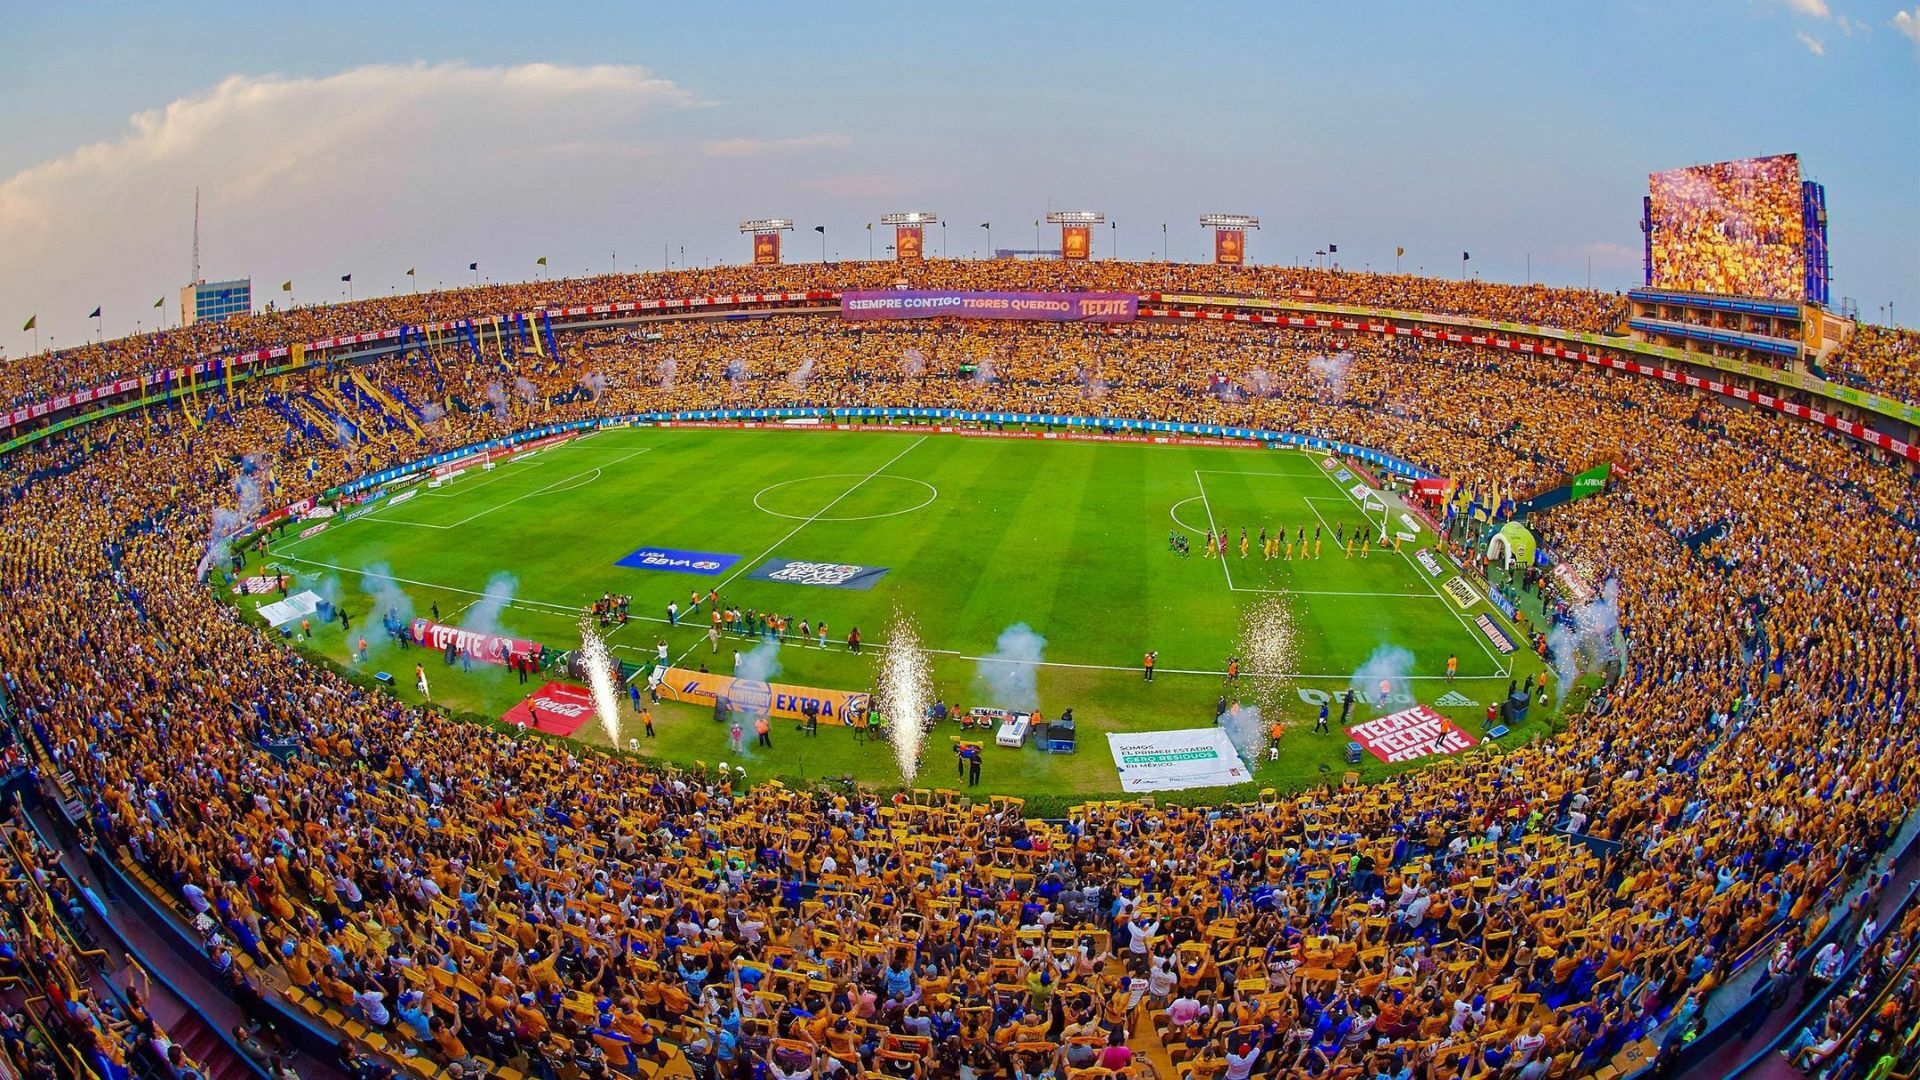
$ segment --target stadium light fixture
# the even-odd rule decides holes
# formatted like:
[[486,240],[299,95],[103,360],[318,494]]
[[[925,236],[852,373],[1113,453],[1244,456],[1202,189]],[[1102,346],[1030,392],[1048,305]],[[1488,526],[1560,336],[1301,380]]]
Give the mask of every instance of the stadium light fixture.
[[917,211],[913,212],[895,212],[883,214],[880,219],[880,224],[892,226],[921,226],[939,223],[938,215],[933,212]]
[[1094,211],[1055,211],[1046,213],[1045,219],[1048,223],[1067,226],[1086,226],[1104,223],[1106,219],[1104,212]]
[[1202,226],[1219,230],[1232,230],[1237,231],[1256,230],[1261,227],[1260,219],[1254,215],[1231,213],[1209,213],[1201,215],[1199,221]]
[[754,233],[792,230],[794,226],[793,221],[789,219],[773,218],[751,219],[741,221],[739,227],[740,233]]

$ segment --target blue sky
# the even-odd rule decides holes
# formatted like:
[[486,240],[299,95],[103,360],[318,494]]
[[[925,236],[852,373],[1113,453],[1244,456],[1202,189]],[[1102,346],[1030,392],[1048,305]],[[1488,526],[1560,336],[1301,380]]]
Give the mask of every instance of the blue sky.
[[[301,301],[339,296],[338,275],[352,272],[358,295],[406,287],[405,268],[419,266],[421,285],[459,280],[475,258],[492,280],[529,276],[543,254],[558,273],[661,264],[663,247],[695,264],[742,259],[738,218],[774,213],[829,227],[829,252],[865,257],[864,223],[891,209],[933,209],[947,219],[951,254],[982,247],[978,222],[993,220],[998,244],[1031,243],[1032,221],[1050,205],[1102,209],[1120,226],[1097,238],[1096,255],[1158,256],[1165,221],[1174,258],[1205,258],[1199,212],[1238,209],[1263,216],[1252,257],[1284,264],[1334,241],[1348,266],[1388,267],[1401,244],[1406,268],[1456,274],[1462,248],[1485,277],[1573,282],[1625,288],[1639,279],[1638,205],[1650,170],[1790,150],[1828,190],[1835,289],[1877,321],[1889,301],[1900,323],[1920,314],[1920,10],[1885,0],[1700,0],[1693,3],[1280,5],[972,4],[940,9],[878,4],[573,5],[550,15],[520,5],[331,3],[304,11],[257,5],[43,5],[9,12],[0,75],[0,344],[16,355],[32,345],[17,327],[36,312],[45,336],[71,341],[92,331],[86,312],[102,303],[109,336],[153,324],[152,300],[186,280],[193,185],[203,186],[205,276],[252,275],[262,296],[290,277]],[[789,256],[818,258],[817,237],[796,233]]]

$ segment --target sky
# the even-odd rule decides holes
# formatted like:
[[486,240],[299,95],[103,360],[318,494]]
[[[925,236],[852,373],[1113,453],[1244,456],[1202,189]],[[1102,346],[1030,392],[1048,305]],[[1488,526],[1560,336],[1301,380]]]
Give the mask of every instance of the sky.
[[550,13],[508,3],[105,4],[50,4],[9,4],[0,60],[0,349],[17,356],[35,348],[23,322],[36,315],[41,347],[93,337],[123,334],[155,327],[190,274],[194,190],[200,188],[202,276],[253,277],[257,299],[322,301],[389,292],[458,282],[531,278],[542,256],[558,274],[745,261],[741,218],[789,216],[789,260],[819,260],[823,224],[828,258],[867,258],[867,223],[892,210],[934,210],[949,224],[927,235],[929,255],[984,253],[988,221],[995,246],[1030,246],[1032,222],[1051,208],[1103,210],[1115,225],[1095,237],[1095,257],[1206,259],[1211,249],[1197,215],[1222,210],[1260,215],[1253,262],[1296,263],[1332,242],[1349,268],[1402,269],[1457,276],[1463,249],[1483,278],[1625,288],[1641,283],[1639,210],[1649,171],[1789,151],[1827,190],[1835,302],[1851,297],[1868,320],[1920,324],[1920,8],[1910,0],[1618,0],[1608,3],[1090,4],[569,4]]

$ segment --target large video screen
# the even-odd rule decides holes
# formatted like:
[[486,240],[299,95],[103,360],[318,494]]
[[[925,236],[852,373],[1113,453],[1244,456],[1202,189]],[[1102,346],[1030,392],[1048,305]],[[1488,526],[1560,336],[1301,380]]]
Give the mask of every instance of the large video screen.
[[1693,166],[1650,175],[1651,264],[1648,284],[1657,288],[1802,300],[1806,288],[1801,179],[1797,154],[1786,154]]

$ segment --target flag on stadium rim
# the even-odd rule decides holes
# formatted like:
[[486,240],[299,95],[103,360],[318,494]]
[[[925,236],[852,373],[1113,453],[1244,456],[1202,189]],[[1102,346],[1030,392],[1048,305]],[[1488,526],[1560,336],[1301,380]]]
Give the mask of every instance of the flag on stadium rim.
[[1338,249],[1337,244],[1329,243],[1327,247],[1329,254],[1337,253]]
[[22,332],[33,330],[37,327],[37,313],[30,316],[24,325]]
[[477,262],[470,262],[469,267],[469,271],[477,271]]
[[155,308],[161,308],[164,303],[164,296],[156,300],[153,306]]
[[88,316],[90,318],[100,318],[102,315],[102,309],[100,306],[96,306]]
[[415,273],[415,268],[410,267],[406,272],[406,276],[412,277],[417,275]]
[[340,277],[340,281],[344,283],[350,283],[352,280],[352,275],[350,274],[345,274]]
[[548,261],[547,257],[543,256],[536,260],[536,264],[544,267],[548,265]]
[[1402,246],[1396,246],[1396,257],[1402,257],[1405,253],[1405,248]]
[[281,288],[282,292],[291,292],[292,288],[292,283],[290,279],[283,282]]

